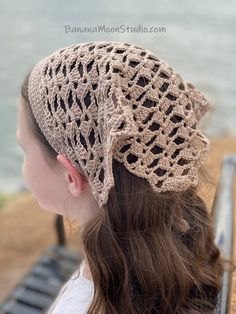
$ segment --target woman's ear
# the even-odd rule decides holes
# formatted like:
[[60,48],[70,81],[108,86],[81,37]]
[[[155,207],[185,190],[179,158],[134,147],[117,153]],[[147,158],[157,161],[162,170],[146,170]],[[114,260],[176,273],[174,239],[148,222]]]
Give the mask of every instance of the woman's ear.
[[78,197],[82,192],[84,188],[86,181],[83,175],[80,174],[76,168],[72,165],[71,161],[61,154],[57,154],[57,159],[61,164],[64,168],[65,172],[65,178],[68,185],[68,187],[71,193],[74,197]]

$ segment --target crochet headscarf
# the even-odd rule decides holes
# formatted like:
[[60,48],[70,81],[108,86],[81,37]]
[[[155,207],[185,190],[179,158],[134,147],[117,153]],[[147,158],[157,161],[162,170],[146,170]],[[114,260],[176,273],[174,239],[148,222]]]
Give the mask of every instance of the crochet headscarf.
[[114,185],[112,162],[113,158],[122,163],[132,173],[147,180],[156,192],[175,191],[180,191],[198,183],[198,169],[206,158],[209,150],[209,141],[198,128],[198,124],[201,118],[208,110],[210,105],[202,93],[193,85],[184,81],[168,64],[149,51],[131,44],[120,42],[105,42],[101,41],[76,44],[58,50],[36,64],[31,73],[29,80],[29,100],[35,119],[50,145],[59,153],[68,158],[75,167],[82,169],[90,184],[94,196],[100,207],[107,203],[109,191]]

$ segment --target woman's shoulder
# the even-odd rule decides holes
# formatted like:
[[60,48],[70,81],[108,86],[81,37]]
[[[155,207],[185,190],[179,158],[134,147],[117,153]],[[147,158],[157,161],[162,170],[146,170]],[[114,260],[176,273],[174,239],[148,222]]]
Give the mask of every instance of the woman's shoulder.
[[85,311],[91,303],[93,295],[93,282],[89,280],[83,276],[84,260],[83,260],[80,265],[78,269],[73,273],[69,279],[64,285],[55,301],[47,314],[51,314],[82,313],[87,313],[83,311]]

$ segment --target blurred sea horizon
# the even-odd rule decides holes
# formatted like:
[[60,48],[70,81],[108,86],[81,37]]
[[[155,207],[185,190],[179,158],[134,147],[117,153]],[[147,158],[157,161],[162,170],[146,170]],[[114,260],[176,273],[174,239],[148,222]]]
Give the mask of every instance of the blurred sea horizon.
[[[151,0],[148,5],[144,2],[134,1],[114,3],[106,1],[80,3],[74,0],[69,3],[53,0],[49,2],[45,0],[39,2],[27,0],[17,2],[0,0],[0,18],[1,54],[0,91],[1,95],[0,112],[0,193],[9,192],[15,192],[25,188],[25,184],[21,174],[23,158],[23,154],[15,139],[15,134],[17,126],[17,101],[19,96],[21,83],[29,70],[39,61],[56,50],[79,42],[98,41],[123,41],[136,44],[149,50],[156,54],[160,59],[164,60],[187,81],[195,85],[212,102],[212,110],[205,115],[199,127],[208,138],[220,136],[236,136],[236,117],[235,90],[236,74],[235,70],[236,36],[236,3],[231,0],[227,2],[209,0],[205,2],[198,3],[185,0],[179,3],[168,0],[164,2]],[[114,32],[65,32],[65,25],[72,27],[95,27],[103,24],[108,28],[114,28],[123,25],[127,27],[166,27],[166,32],[148,33],[127,31],[122,33]]]

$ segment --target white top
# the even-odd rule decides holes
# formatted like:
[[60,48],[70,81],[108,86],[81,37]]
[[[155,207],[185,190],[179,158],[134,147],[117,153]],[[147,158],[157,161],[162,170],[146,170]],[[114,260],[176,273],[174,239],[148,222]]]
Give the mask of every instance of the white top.
[[81,263],[78,271],[78,268],[66,283],[62,287],[57,296],[55,300],[46,314],[87,314],[87,311],[92,301],[93,296],[94,292],[94,285],[92,281],[88,279],[83,276],[83,272],[85,265],[85,258]]

